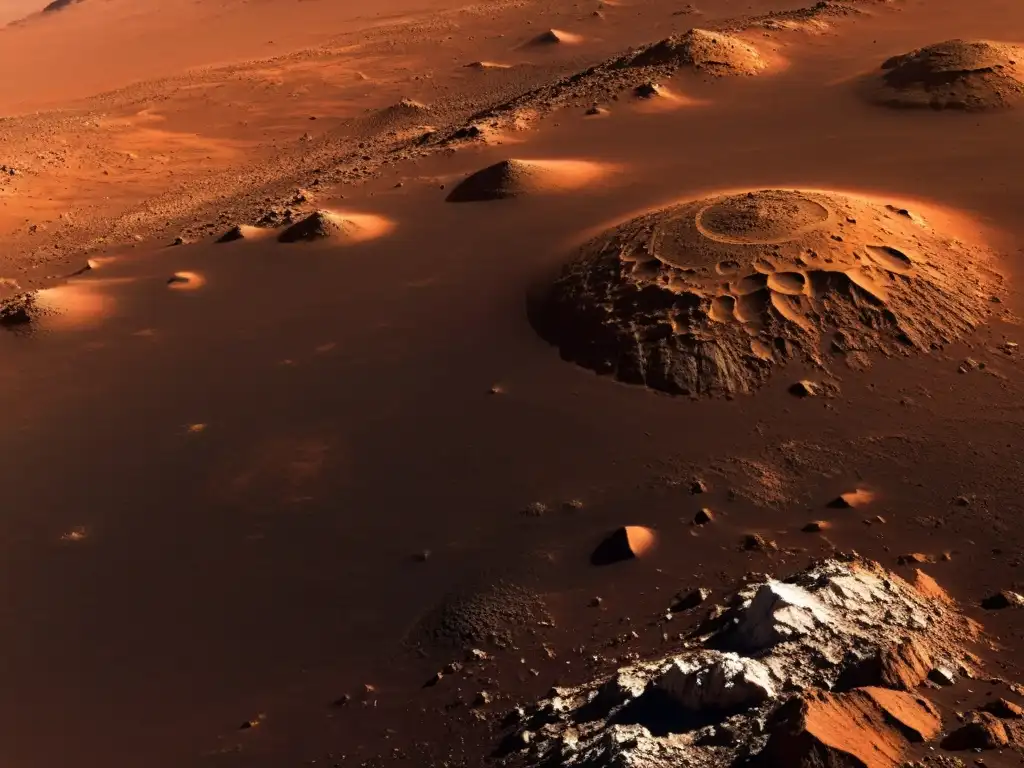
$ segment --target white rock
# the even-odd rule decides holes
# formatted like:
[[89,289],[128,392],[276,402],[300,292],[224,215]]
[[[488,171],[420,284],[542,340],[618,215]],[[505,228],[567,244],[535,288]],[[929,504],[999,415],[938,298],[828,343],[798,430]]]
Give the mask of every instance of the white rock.
[[672,659],[668,667],[655,684],[682,707],[690,711],[746,709],[760,704],[776,695],[769,670],[757,660],[740,656],[735,653],[712,651],[702,651]]

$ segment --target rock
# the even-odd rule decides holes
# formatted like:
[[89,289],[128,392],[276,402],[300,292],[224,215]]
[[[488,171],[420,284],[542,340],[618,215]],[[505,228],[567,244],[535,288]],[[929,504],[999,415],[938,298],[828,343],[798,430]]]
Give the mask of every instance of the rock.
[[714,519],[714,514],[712,510],[706,507],[699,510],[695,515],[693,521],[695,525],[704,525],[713,521]]
[[656,543],[656,536],[652,529],[641,526],[624,526],[617,529],[598,545],[591,557],[591,562],[596,565],[605,565],[624,560],[642,557],[650,553]]
[[831,523],[827,521],[811,521],[801,528],[803,532],[813,533],[822,532],[831,528]]
[[933,558],[921,553],[910,553],[898,556],[897,563],[900,565],[925,564],[933,562]]
[[808,380],[800,380],[789,387],[790,394],[801,398],[817,396],[820,392],[820,386],[815,382]]
[[655,97],[659,95],[663,92],[663,88],[659,84],[652,82],[645,82],[635,88],[634,92],[637,97],[646,99]]
[[981,603],[981,607],[987,610],[999,610],[1012,607],[1019,607],[1024,606],[1024,596],[1008,590],[996,593],[983,599]]
[[695,495],[709,492],[709,486],[703,479],[694,479],[691,484],[690,489],[691,494]]
[[928,672],[928,679],[937,685],[945,687],[955,685],[956,679],[952,671],[943,667],[936,667]]
[[927,678],[934,665],[933,652],[930,644],[925,637],[911,637],[898,642],[883,646],[856,665],[848,669],[838,682],[836,687],[842,689],[869,686],[879,686],[898,690],[913,691]]
[[967,358],[961,362],[958,367],[958,372],[962,374],[968,373],[979,369],[984,368],[984,364],[977,361],[971,358]]
[[710,590],[703,588],[699,588],[691,591],[677,594],[670,608],[672,613],[684,612],[695,608],[707,600],[711,594]]
[[952,751],[977,750],[994,749],[1007,746],[1010,742],[1006,728],[998,718],[987,712],[972,713],[970,721],[947,735],[941,742],[942,748]]
[[245,239],[247,235],[245,226],[237,225],[228,230],[217,239],[216,243],[227,243]]
[[709,612],[708,618],[669,656],[619,667],[613,674],[575,688],[559,688],[535,705],[516,727],[534,733],[526,763],[581,768],[758,765],[768,768],[800,766],[896,768],[910,743],[935,738],[941,725],[933,707],[915,694],[864,685],[863,680],[915,689],[936,666],[957,670],[969,662],[965,645],[978,637],[978,630],[936,584],[935,595],[858,556],[836,556],[783,579],[750,575],[746,584]]
[[841,494],[830,502],[828,506],[832,508],[855,508],[864,506],[874,500],[874,493],[866,489],[858,488],[855,490]]
[[172,242],[172,246],[178,246],[183,245],[186,243],[185,239],[181,236],[176,236]]
[[895,768],[901,765],[910,745],[935,738],[941,728],[941,720],[935,708],[926,700],[907,693],[868,687],[841,694],[813,691],[792,699],[777,712],[768,726],[770,734],[766,747],[754,760],[757,766],[785,766],[789,768],[814,768],[818,766],[845,766],[863,768]]
[[954,499],[954,503],[958,506],[965,507],[970,505],[970,499],[967,497],[962,495],[958,496]]
[[982,710],[1003,719],[1024,719],[1024,708],[1019,705],[1002,698],[989,702],[981,708]]
[[0,301],[0,326],[11,327],[22,326],[33,322],[39,315],[36,292],[24,292],[7,298]]
[[481,691],[476,694],[473,703],[473,707],[482,707],[492,703],[492,697],[490,693],[486,691]]
[[778,549],[777,544],[773,541],[766,540],[759,534],[754,533],[745,535],[742,541],[742,546],[745,551],[759,551],[761,552]]
[[708,710],[737,711],[751,708],[773,698],[776,694],[770,671],[757,660],[726,652],[706,651],[674,659],[655,683],[658,689],[668,695],[677,705],[690,712],[699,712]]
[[549,509],[545,503],[536,501],[528,504],[523,508],[522,512],[525,516],[534,517],[541,517],[548,513]]

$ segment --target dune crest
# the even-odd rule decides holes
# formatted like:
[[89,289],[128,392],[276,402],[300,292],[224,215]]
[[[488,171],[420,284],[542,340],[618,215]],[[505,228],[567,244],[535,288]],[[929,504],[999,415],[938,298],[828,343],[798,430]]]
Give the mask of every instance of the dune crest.
[[766,190],[696,200],[638,217],[595,238],[583,248],[534,307],[534,322],[541,334],[560,347],[563,357],[628,382],[675,394],[726,395],[752,392],[768,378],[773,366],[795,358],[827,370],[829,356],[925,352],[971,333],[990,314],[989,300],[999,281],[986,267],[987,252],[945,238],[891,206],[829,192]]

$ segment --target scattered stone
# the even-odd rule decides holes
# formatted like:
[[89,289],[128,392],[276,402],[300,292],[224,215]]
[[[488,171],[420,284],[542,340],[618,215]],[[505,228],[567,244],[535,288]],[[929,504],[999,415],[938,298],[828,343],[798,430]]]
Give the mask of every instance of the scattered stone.
[[802,531],[809,533],[817,533],[822,532],[831,528],[831,523],[827,521],[822,521],[812,521],[803,526]]
[[594,565],[601,565],[610,564],[624,560],[643,557],[653,549],[656,539],[654,531],[642,526],[624,526],[616,530],[597,547],[592,555],[591,560]]
[[686,592],[681,592],[677,594],[670,608],[671,613],[685,612],[697,607],[706,601],[711,596],[711,591],[705,588],[699,588]]
[[590,600],[589,606],[595,608],[599,608],[603,605],[603,600],[600,596],[596,596]]
[[568,511],[578,511],[583,509],[585,505],[583,501],[579,499],[570,499],[563,503],[563,508]]
[[1012,591],[1004,590],[983,599],[981,603],[981,607],[987,610],[1000,610],[1012,607],[1019,607],[1024,606],[1024,596]]
[[349,705],[352,700],[352,696],[349,694],[344,694],[333,702],[333,706],[339,707],[343,707]]
[[693,522],[697,525],[704,525],[713,521],[715,516],[711,509],[706,507],[701,509],[695,514]]
[[1007,341],[1000,345],[1000,350],[1009,355],[1017,352],[1019,348],[1019,344],[1011,341]]
[[473,701],[473,707],[482,707],[488,705],[492,702],[492,697],[490,693],[486,691],[479,691]]
[[445,667],[443,671],[447,674],[455,674],[462,670],[462,666],[461,662],[457,661],[452,661]]
[[480,649],[474,649],[469,650],[468,656],[470,660],[477,661],[484,661],[489,659],[491,657],[486,652]]
[[984,364],[977,361],[972,358],[967,358],[961,362],[958,367],[958,373],[965,374],[977,370],[984,367]]
[[549,507],[542,502],[536,501],[528,504],[524,507],[522,514],[529,517],[540,517],[546,515],[549,511]]

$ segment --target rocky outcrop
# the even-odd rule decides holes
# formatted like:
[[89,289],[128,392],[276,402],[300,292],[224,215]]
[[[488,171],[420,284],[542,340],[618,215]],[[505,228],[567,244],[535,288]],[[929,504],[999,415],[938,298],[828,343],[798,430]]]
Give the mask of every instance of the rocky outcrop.
[[815,768],[819,766],[862,768],[893,768],[900,765],[909,743],[931,740],[939,733],[941,722],[938,713],[927,700],[907,693],[872,687],[859,689],[843,694],[814,691],[793,698],[778,710],[770,725],[771,735],[755,763],[759,766],[785,766],[789,768]]
[[575,688],[560,688],[528,710],[509,741],[523,746],[514,757],[531,765],[650,768],[731,766],[740,763],[764,766],[858,766],[862,768],[889,768],[901,764],[912,743],[936,739],[942,726],[935,708],[914,690],[937,669],[967,673],[974,661],[963,645],[978,635],[978,626],[965,618],[942,588],[921,573],[907,581],[874,562],[851,556],[823,560],[785,579],[755,579],[712,610],[701,626],[670,656],[621,668],[612,676]]

